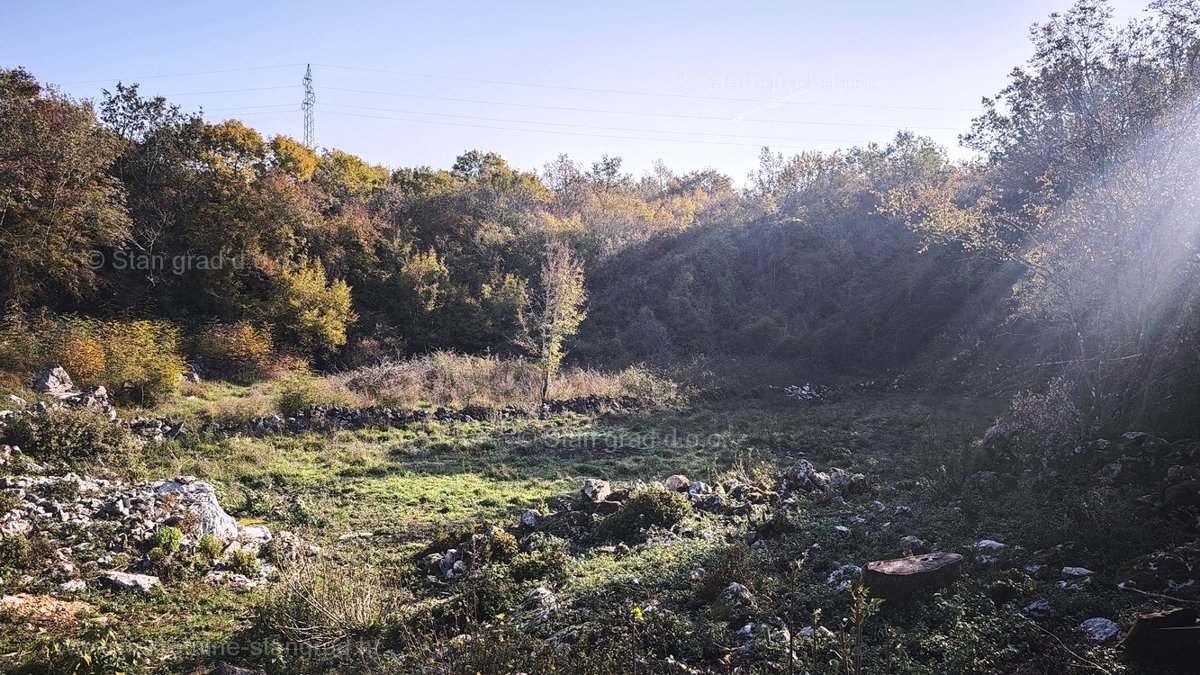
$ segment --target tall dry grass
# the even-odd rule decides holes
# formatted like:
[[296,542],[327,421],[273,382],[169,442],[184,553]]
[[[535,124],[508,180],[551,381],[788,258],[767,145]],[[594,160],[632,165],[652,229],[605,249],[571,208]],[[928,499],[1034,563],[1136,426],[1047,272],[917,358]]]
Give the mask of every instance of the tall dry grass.
[[[370,398],[379,404],[394,407],[411,407],[423,405],[463,406],[474,405],[493,407],[513,406],[524,407],[535,406],[539,400],[541,377],[535,365],[524,359],[464,355],[450,352],[438,352],[402,361],[388,361],[332,376],[328,379],[351,392]],[[552,379],[550,391],[551,398],[562,399],[594,394],[618,397],[631,396],[661,402],[677,396],[676,384],[641,367],[635,366],[616,373],[576,368],[565,368]]]

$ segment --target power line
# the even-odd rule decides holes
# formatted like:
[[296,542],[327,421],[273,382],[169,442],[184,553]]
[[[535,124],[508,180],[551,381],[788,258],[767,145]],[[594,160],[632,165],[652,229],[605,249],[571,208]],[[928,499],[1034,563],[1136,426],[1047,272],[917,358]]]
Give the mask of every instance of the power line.
[[[619,111],[599,109],[505,102],[399,93],[338,87],[324,87],[327,90],[442,101],[554,110],[624,115],[631,115],[686,119],[696,119],[728,122],[733,121],[726,117],[664,113],[629,111]],[[744,120],[755,123],[796,124],[805,124],[825,126],[843,126],[877,128],[896,128],[901,125],[867,124],[801,121],[797,120]],[[903,128],[923,130],[963,131],[960,127],[922,127],[906,126]]]
[[261,87],[240,89],[224,90],[203,91],[199,92],[189,92],[165,94],[158,94],[165,97],[180,96],[201,95],[227,93],[235,93],[272,90],[289,89],[295,89],[297,85],[282,85],[284,86]]
[[[556,85],[536,84],[462,77],[362,68],[324,64],[317,64],[321,67],[415,77],[452,80],[500,85],[612,94],[657,97],[761,103],[771,103],[760,99],[731,98],[680,94],[674,94],[612,90]],[[791,101],[777,101],[780,103],[792,105],[806,105],[840,107],[851,107],[963,112],[981,112],[980,108],[952,108],[856,104]]]
[[833,142],[855,143],[860,141],[844,139],[825,139],[782,137],[771,137],[760,135],[728,134],[666,130],[619,127],[520,120],[460,115],[445,113],[432,113],[417,111],[336,104],[326,104],[321,105],[325,106],[414,115],[421,115],[439,117],[518,124],[540,125],[629,132],[678,134],[687,135],[751,139],[756,138],[770,138],[774,140]]
[[[758,143],[745,143],[666,138],[651,138],[590,133],[539,129],[528,129],[428,120],[412,119],[330,111],[324,114],[354,117],[406,122],[486,129],[578,136],[602,138],[647,141],[676,142],[680,143],[752,147],[761,148],[764,144]],[[813,150],[818,148],[796,146],[776,146],[785,149]]]
[[207,71],[201,71],[189,73],[156,75],[125,78],[111,78],[83,81],[78,81],[59,83],[60,86],[64,86],[78,84],[86,84],[106,82],[119,82],[123,80],[133,81],[137,80],[156,79],[212,74],[217,74],[275,69],[290,68],[296,67],[304,64],[285,64],[287,65],[254,67]]

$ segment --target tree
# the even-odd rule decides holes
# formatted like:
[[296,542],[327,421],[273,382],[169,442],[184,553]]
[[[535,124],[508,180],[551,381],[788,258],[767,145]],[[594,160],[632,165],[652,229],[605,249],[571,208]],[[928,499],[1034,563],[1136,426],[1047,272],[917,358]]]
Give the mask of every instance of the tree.
[[536,359],[542,382],[539,407],[543,414],[551,377],[558,371],[565,353],[563,346],[565,339],[575,334],[586,314],[583,308],[586,296],[582,266],[573,259],[570,249],[562,242],[548,242],[545,247],[539,282],[534,292],[526,294],[519,315],[522,332],[517,339],[517,344],[531,353]]
[[324,268],[318,259],[302,258],[295,270],[284,269],[277,279],[277,287],[273,300],[275,325],[289,342],[310,353],[333,353],[346,343],[346,327],[358,320],[351,306],[351,288],[342,280],[327,281]]
[[120,182],[106,174],[119,150],[119,138],[99,124],[89,103],[77,103],[51,89],[43,88],[28,72],[20,70],[0,70],[0,280],[0,300],[20,302],[62,300],[64,295],[79,298],[96,283],[94,269],[99,263],[88,250],[117,244],[126,238],[130,226]]

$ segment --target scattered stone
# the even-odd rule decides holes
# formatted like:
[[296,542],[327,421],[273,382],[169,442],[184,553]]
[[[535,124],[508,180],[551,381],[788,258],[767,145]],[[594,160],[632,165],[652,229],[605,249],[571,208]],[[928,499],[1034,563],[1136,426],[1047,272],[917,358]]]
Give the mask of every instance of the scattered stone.
[[158,495],[175,495],[179,500],[197,519],[197,536],[211,534],[225,543],[237,538],[239,533],[237,521],[226,513],[217,500],[214,489],[210,484],[201,481],[187,480],[188,477],[181,477],[175,481],[165,482],[155,490]]
[[1043,620],[1057,618],[1061,614],[1045,600],[1038,600],[1025,607],[1022,611],[1031,618],[1037,620]]
[[59,584],[57,587],[60,592],[66,592],[70,593],[81,592],[87,589],[87,584],[83,580],[77,579],[73,579]]
[[922,591],[944,587],[953,582],[958,577],[963,557],[956,553],[938,552],[922,555],[868,563],[863,578],[864,583],[875,596],[893,600],[905,598]]
[[541,515],[538,511],[531,509],[527,509],[520,515],[520,522],[523,527],[531,529],[536,528],[540,521]]
[[266,675],[265,671],[261,669],[246,668],[233,666],[223,662],[215,669],[210,671],[209,675]]
[[593,503],[603,502],[608,495],[612,492],[611,485],[606,481],[590,478],[585,480],[581,489],[581,493],[585,499]]
[[928,546],[925,540],[919,538],[913,535],[908,535],[900,538],[900,547],[903,554],[909,556],[915,554],[928,552]]
[[687,476],[680,474],[676,474],[668,477],[664,482],[665,488],[672,491],[683,491],[688,489],[691,483],[691,482]]
[[843,564],[834,569],[827,577],[827,583],[830,585],[835,585],[839,592],[846,590],[853,584],[853,581],[861,577],[862,571],[860,567],[850,564]]
[[984,539],[976,543],[973,547],[977,550],[986,551],[997,551],[1007,547],[1006,544],[996,541],[988,539]]
[[842,495],[846,494],[850,490],[851,482],[849,475],[843,469],[837,468],[832,468],[829,473],[829,490],[837,494]]
[[826,490],[830,484],[830,478],[828,474],[817,472],[812,464],[806,459],[800,459],[789,469],[785,476],[782,488],[785,491],[800,491],[809,492]]
[[522,603],[522,607],[529,610],[545,610],[554,609],[557,605],[557,599],[554,593],[548,589],[543,587],[537,587],[530,592]]
[[1062,575],[1070,577],[1085,577],[1093,575],[1095,572],[1082,567],[1064,567],[1062,570]]
[[1106,618],[1100,617],[1095,617],[1083,621],[1080,625],[1087,635],[1088,640],[1097,643],[1104,643],[1116,637],[1120,634],[1120,628],[1116,623]]
[[113,571],[109,571],[104,574],[104,578],[114,587],[122,590],[132,590],[144,593],[148,593],[154,587],[160,584],[159,578],[154,576]]
[[722,621],[734,621],[745,617],[756,605],[753,595],[749,589],[740,583],[733,582],[723,591],[718,598],[710,607],[709,616],[715,620]]
[[34,390],[40,393],[49,395],[59,399],[74,397],[81,393],[74,385],[68,373],[58,363],[46,367],[35,376],[33,384]]

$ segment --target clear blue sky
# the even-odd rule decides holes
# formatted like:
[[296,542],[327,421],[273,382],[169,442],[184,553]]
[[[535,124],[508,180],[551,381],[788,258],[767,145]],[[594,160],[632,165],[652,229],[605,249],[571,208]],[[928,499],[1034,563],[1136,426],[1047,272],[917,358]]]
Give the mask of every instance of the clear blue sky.
[[[832,149],[888,139],[904,127],[935,138],[959,158],[968,154],[956,145],[983,96],[998,92],[1012,68],[1029,58],[1028,28],[1071,1],[781,2],[674,3],[621,1],[600,3],[356,2],[323,3],[17,2],[0,0],[0,67],[22,66],[73,96],[95,98],[118,81],[141,83],[145,94],[163,94],[189,111],[202,107],[210,120],[235,116],[267,136],[281,133],[300,138],[303,64],[312,63],[317,95],[317,145],[345,150],[390,167],[421,165],[447,168],[464,149],[494,150],[520,169],[538,169],[562,152],[589,164],[605,153],[624,157],[626,170],[641,174],[658,158],[678,172],[712,166],[742,182],[765,144],[791,155],[802,149]],[[1113,4],[1122,19],[1139,14],[1143,3],[1120,0]]]

